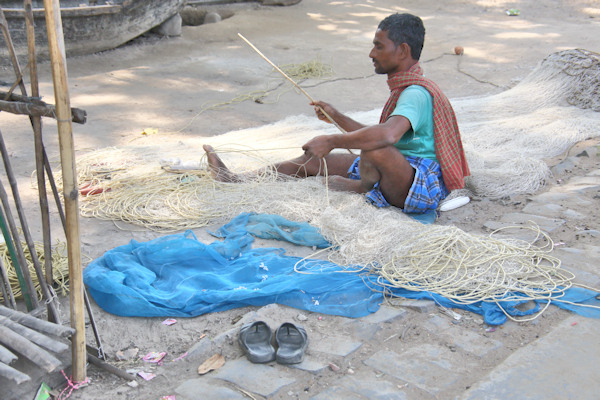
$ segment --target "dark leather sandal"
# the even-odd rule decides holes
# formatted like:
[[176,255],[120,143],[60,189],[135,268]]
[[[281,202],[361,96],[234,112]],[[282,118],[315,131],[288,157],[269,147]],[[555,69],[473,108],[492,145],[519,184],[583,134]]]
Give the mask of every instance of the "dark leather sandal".
[[276,354],[276,361],[281,364],[294,364],[302,362],[308,343],[307,335],[305,329],[288,322],[281,325],[276,331],[275,336],[275,340],[278,346]]
[[275,360],[275,350],[271,343],[272,332],[269,326],[264,321],[257,321],[255,322],[246,324],[241,327],[238,339],[240,345],[246,354],[248,360],[254,363],[266,363]]

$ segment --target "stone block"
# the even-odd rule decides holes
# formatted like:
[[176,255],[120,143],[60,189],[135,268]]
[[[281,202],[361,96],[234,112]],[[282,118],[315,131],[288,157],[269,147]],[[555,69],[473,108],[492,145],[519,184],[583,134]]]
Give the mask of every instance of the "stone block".
[[437,306],[435,302],[430,300],[426,300],[406,299],[399,303],[401,306],[420,313],[430,313],[435,311]]
[[165,21],[160,25],[153,30],[156,33],[165,36],[181,36],[182,32],[182,18],[180,14],[176,14]]
[[282,388],[295,382],[295,378],[288,368],[275,368],[266,364],[254,364],[250,362],[245,358],[239,358],[234,360],[226,362],[224,366],[217,370],[212,372],[213,379],[219,379],[236,385],[250,392],[269,398],[273,396]]
[[340,381],[340,385],[354,393],[359,394],[363,398],[371,400],[404,400],[407,398],[405,393],[400,390],[394,383],[387,381],[383,378],[379,379],[373,376],[368,378],[353,376],[346,376]]
[[361,341],[366,341],[371,340],[374,336],[381,328],[381,326],[377,324],[367,323],[360,320],[352,320],[347,322],[343,325],[344,329],[349,331],[353,338],[357,339]]
[[328,368],[328,364],[309,356],[305,356],[304,360],[301,363],[288,365],[289,367],[309,372],[316,375],[322,372]]
[[309,398],[309,400],[337,400],[341,399],[348,400],[364,400],[364,398],[357,394],[352,392],[347,389],[340,386],[332,386],[321,392]]
[[565,208],[560,205],[551,203],[543,203],[533,202],[528,204],[521,210],[525,213],[545,216],[548,217],[556,217],[556,218],[560,217]]
[[335,356],[346,357],[358,349],[362,346],[362,342],[353,341],[348,337],[325,336],[327,337],[322,337],[318,340],[314,340],[309,343],[310,352],[318,352]]
[[597,368],[597,361],[600,357],[600,344],[597,333],[600,329],[600,319],[573,316],[563,321],[545,336],[517,350],[501,363],[486,377],[473,386],[458,399],[465,400],[473,400],[486,399],[490,400],[517,399],[596,399],[600,390]]
[[468,330],[453,327],[447,330],[443,333],[443,337],[447,338],[454,345],[464,351],[481,358],[489,353],[502,347],[502,342],[495,340],[489,338]]
[[528,225],[532,222],[538,225],[541,230],[547,232],[551,232],[564,224],[565,222],[564,220],[557,218],[550,218],[542,216],[530,214],[522,213],[510,213],[502,216],[500,220],[502,222],[524,225]]
[[442,332],[447,330],[453,326],[450,320],[440,316],[435,315],[424,322],[423,327],[429,332],[433,334],[438,334]]
[[175,389],[178,400],[197,400],[200,393],[202,398],[209,399],[220,399],[241,400],[248,399],[241,392],[233,390],[225,386],[225,384],[213,379],[197,378],[185,381]]
[[388,323],[396,319],[403,318],[407,314],[406,310],[397,307],[381,306],[377,312],[369,315],[365,317],[361,318],[362,321],[373,324]]
[[376,353],[371,357],[363,361],[368,366],[402,381],[407,382],[431,393],[436,394],[448,389],[455,384],[464,372],[461,366],[455,365],[450,361],[454,358],[448,354],[449,350],[438,346],[426,345],[420,345],[402,354],[398,354],[392,351],[386,350],[382,350]]
[[543,193],[530,197],[530,200],[537,202],[560,203],[568,200],[570,204],[584,207],[592,205],[591,201],[585,198],[575,194],[562,192],[561,191],[551,190],[551,191]]

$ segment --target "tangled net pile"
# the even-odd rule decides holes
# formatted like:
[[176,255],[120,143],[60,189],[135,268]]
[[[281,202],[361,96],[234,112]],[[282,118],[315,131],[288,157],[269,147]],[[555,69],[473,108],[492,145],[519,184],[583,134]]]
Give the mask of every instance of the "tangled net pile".
[[[554,246],[549,237],[539,232],[541,246],[516,240],[470,234],[451,226],[424,226],[394,209],[377,209],[366,204],[362,196],[330,191],[317,179],[294,180],[278,177],[271,163],[298,155],[301,144],[317,134],[337,133],[334,127],[324,126],[313,117],[296,116],[268,126],[233,132],[209,139],[232,172],[241,173],[263,167],[265,172],[256,179],[235,183],[216,182],[205,172],[204,157],[201,145],[208,140],[188,137],[179,142],[128,146],[117,149],[102,149],[85,155],[78,160],[79,180],[103,188],[103,193],[82,198],[81,205],[83,216],[129,222],[162,232],[191,229],[227,222],[241,212],[277,214],[294,221],[306,221],[318,228],[333,245],[326,254],[329,259],[354,271],[368,269],[380,285],[438,293],[460,304],[510,299],[516,292],[531,299],[559,298],[572,284],[573,275],[560,268],[560,261],[549,254]],[[521,83],[514,88],[498,95],[454,101],[472,174],[467,186],[474,195],[492,197],[534,192],[551,176],[543,158],[560,154],[578,141],[599,135],[598,93],[600,72],[598,55],[581,49],[554,54],[547,58]],[[180,174],[166,173],[156,161],[169,156],[185,156],[199,161],[199,168]],[[368,123],[377,121],[379,110],[354,114],[354,118]]]

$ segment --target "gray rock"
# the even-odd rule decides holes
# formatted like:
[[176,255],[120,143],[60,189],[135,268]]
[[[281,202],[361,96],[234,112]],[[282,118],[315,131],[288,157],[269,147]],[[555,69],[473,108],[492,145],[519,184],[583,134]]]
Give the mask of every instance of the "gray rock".
[[567,171],[572,171],[575,166],[579,160],[575,157],[568,157],[562,161],[558,164],[552,167],[551,170],[552,174],[556,177],[558,177],[564,175]]
[[182,16],[178,13],[167,20],[153,30],[156,33],[165,36],[181,36],[182,32]]
[[581,153],[577,154],[577,157],[588,157],[592,158],[597,156],[599,152],[599,147],[597,146],[592,146],[583,150]]
[[220,22],[222,19],[221,15],[219,13],[215,12],[208,12],[204,18],[204,24],[215,23]]

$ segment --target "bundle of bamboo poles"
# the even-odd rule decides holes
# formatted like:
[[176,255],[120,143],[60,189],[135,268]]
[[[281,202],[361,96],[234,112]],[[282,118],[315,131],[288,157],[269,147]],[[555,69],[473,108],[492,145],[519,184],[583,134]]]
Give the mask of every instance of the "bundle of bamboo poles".
[[[70,122],[85,123],[85,111],[71,108],[67,81],[65,52],[59,0],[44,0],[45,15],[54,89],[55,107],[41,102],[38,84],[32,4],[32,0],[24,0],[25,18],[28,42],[28,59],[32,96],[28,96],[5,16],[0,7],[0,28],[11,58],[16,78],[9,92],[0,94],[0,110],[28,116],[34,132],[36,170],[44,240],[44,271],[38,257],[18,191],[17,184],[1,132],[0,137],[0,150],[20,224],[20,230],[23,234],[40,287],[50,322],[61,323],[52,289],[52,252],[50,234],[49,210],[46,189],[46,174],[51,185],[64,229],[67,243],[70,289],[72,352],[72,380],[83,381],[86,376],[86,360],[84,303],[85,293],[83,285],[79,233],[79,214],[73,138]],[[7,192],[0,180],[0,227],[10,254],[11,262],[17,274],[21,291],[28,311],[34,311],[40,306],[23,250],[19,229],[12,214]],[[56,188],[42,139],[41,116],[51,117],[57,120],[63,181],[65,211],[63,215],[61,199]],[[17,308],[4,263],[0,262],[0,287],[6,307]],[[27,357],[32,348],[28,343],[19,342],[18,335],[11,334],[0,326],[0,338],[10,337],[10,347]],[[55,365],[47,359],[42,364],[46,367]],[[13,358],[4,351],[0,351],[9,361]],[[18,86],[21,96],[12,93]],[[19,381],[24,377],[14,379]],[[89,305],[88,312],[91,316]]]
[[[69,350],[69,345],[62,339],[70,337],[75,333],[74,329],[39,319],[26,314],[0,305],[0,375],[19,384],[31,380],[28,375],[10,366],[18,357],[13,351],[23,356],[47,372],[52,372],[65,365],[53,353],[59,354]],[[10,394],[5,392],[4,396]]]

